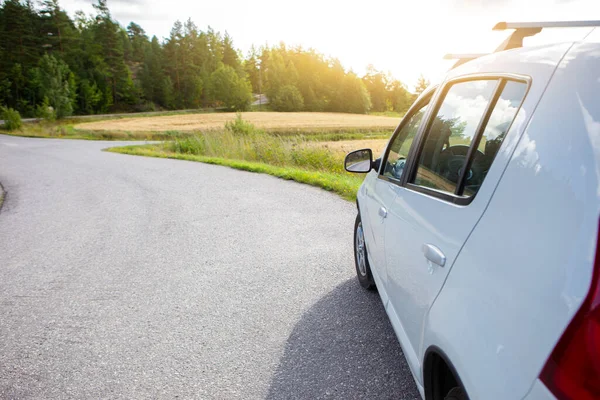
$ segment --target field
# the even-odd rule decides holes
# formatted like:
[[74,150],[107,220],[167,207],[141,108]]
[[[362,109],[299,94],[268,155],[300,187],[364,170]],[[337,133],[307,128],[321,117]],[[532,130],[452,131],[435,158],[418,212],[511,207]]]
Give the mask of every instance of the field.
[[388,138],[384,139],[364,139],[348,140],[326,141],[321,141],[308,144],[308,146],[311,146],[324,148],[334,153],[341,153],[345,154],[351,151],[360,149],[369,148],[373,151],[374,158],[379,156],[384,150],[388,142]]
[[[373,131],[383,129],[392,129],[398,124],[399,118],[394,118],[383,116],[335,113],[288,113],[266,112],[249,112],[241,114],[243,119],[258,128],[270,131],[334,131],[341,131],[345,129]],[[236,117],[236,113],[208,113],[139,118],[128,118],[82,123],[74,126],[75,130],[94,131],[149,132],[180,131],[195,131],[218,130],[223,129],[225,123],[233,121]]]

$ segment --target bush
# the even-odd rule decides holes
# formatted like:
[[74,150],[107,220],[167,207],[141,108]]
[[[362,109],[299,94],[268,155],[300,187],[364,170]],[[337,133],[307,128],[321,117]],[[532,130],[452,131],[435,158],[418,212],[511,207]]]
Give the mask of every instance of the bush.
[[292,85],[285,85],[280,88],[276,95],[271,101],[271,106],[273,110],[286,112],[301,111],[304,107],[304,100],[302,95],[296,87]]
[[22,126],[22,121],[19,112],[11,108],[2,108],[2,118],[4,122],[3,128],[10,131],[20,129]]
[[47,97],[45,97],[43,103],[36,108],[36,117],[48,121],[55,121],[56,119],[56,113],[54,109],[54,108],[49,105],[49,101]]
[[256,127],[251,123],[243,120],[241,112],[237,112],[235,120],[226,122],[225,129],[237,135],[244,135],[248,136],[258,132],[257,131]]

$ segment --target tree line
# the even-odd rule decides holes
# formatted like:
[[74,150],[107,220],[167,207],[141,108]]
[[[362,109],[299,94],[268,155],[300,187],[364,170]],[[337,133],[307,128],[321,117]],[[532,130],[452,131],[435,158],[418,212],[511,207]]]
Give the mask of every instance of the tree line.
[[370,66],[362,78],[344,68],[338,59],[327,57],[311,49],[283,45],[252,48],[246,58],[235,48],[231,37],[209,28],[202,32],[190,18],[185,23],[175,22],[168,38],[161,41],[155,35],[150,39],[141,26],[132,21],[125,29],[112,16],[105,0],[96,0],[94,16],[76,12],[74,20],[60,7],[57,0],[44,0],[37,6],[30,0],[5,0],[0,6],[0,105],[18,110],[22,115],[49,118],[60,118],[75,114],[82,114],[218,107],[234,110],[247,110],[254,99],[252,94],[264,93],[269,100],[271,109],[278,111],[324,111],[358,113],[393,110],[403,113],[415,98],[401,82]]

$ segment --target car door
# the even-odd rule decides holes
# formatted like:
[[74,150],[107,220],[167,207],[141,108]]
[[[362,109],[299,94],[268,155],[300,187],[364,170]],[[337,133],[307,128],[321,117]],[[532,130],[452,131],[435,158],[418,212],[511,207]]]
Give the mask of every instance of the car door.
[[411,108],[393,135],[384,153],[379,171],[374,171],[370,173],[376,175],[375,180],[368,177],[365,183],[365,195],[368,200],[366,210],[368,214],[368,222],[366,228],[368,235],[366,239],[371,268],[375,273],[376,284],[381,288],[380,292],[385,303],[386,299],[384,287],[387,280],[384,239],[385,229],[384,225],[387,217],[387,210],[393,202],[396,195],[395,187],[400,182],[408,153],[420,123],[427,109],[433,90],[427,90]]
[[[405,352],[414,372],[420,377],[419,358],[424,318],[444,282],[457,254],[487,205],[491,191],[481,196],[476,196],[509,129],[518,112],[528,87],[528,78],[489,76],[456,79],[448,82],[436,94],[435,104],[419,132],[418,143],[411,152],[408,170],[402,184],[393,186],[396,196],[387,211],[384,234],[387,275],[388,313],[398,335],[404,344]],[[452,315],[448,315],[448,323],[452,322]]]

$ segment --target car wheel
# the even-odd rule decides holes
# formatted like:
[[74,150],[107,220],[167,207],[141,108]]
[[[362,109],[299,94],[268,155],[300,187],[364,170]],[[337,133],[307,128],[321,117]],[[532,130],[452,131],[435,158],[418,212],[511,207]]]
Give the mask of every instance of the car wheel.
[[355,264],[358,280],[362,287],[366,289],[375,289],[375,285],[367,256],[366,244],[364,236],[364,232],[360,214],[358,214],[355,221],[354,238],[354,246]]
[[460,387],[454,387],[454,388],[450,390],[446,396],[445,395],[444,400],[468,400],[468,398],[464,390]]

